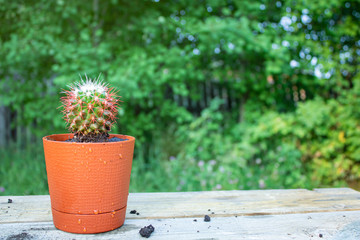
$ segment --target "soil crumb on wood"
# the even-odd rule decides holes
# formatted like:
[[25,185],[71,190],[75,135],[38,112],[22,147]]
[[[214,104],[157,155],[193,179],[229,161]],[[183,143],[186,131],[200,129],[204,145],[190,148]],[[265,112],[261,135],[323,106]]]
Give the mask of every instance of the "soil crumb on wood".
[[130,214],[137,214],[137,211],[136,210],[132,210],[131,209]]
[[208,215],[205,215],[204,220],[206,222],[210,222],[211,219],[210,218]]
[[34,238],[29,234],[27,233],[20,233],[22,234],[12,235],[7,238],[7,240],[26,240]]
[[149,238],[152,233],[153,231],[154,233],[155,228],[151,225],[147,226],[143,226],[145,227],[141,228],[139,232],[142,237],[144,237]]
[[8,203],[12,203],[14,201],[12,199],[8,199]]

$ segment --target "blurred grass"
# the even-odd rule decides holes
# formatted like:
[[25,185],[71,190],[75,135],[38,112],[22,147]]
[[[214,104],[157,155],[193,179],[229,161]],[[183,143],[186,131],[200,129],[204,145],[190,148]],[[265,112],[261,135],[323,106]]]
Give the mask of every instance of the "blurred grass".
[[29,146],[24,149],[19,149],[14,144],[9,147],[0,149],[1,162],[0,167],[0,195],[28,195],[35,194],[39,195],[44,194],[48,194],[46,171],[43,150],[41,146],[35,145]]
[[[292,148],[288,149],[285,144],[281,151],[276,154],[270,151],[265,155],[268,161],[265,165],[243,163],[238,155],[231,157],[233,153],[226,150],[224,155],[213,153],[220,159],[207,161],[197,160],[192,156],[169,154],[176,151],[168,144],[171,151],[164,146],[168,140],[165,136],[161,142],[152,143],[157,146],[151,150],[146,160],[143,156],[143,146],[137,146],[133,161],[130,185],[130,192],[163,192],[186,191],[223,190],[234,190],[282,188],[301,188],[328,187],[346,187],[344,181],[319,185],[312,178],[313,172],[304,172],[302,167],[294,167],[298,161]],[[48,194],[46,168],[42,144],[33,144],[22,149],[15,145],[0,149],[0,196],[23,195],[35,195]],[[279,164],[276,158],[282,158],[287,159]],[[231,144],[227,147],[234,150],[236,146]],[[200,155],[200,150],[193,151]],[[215,149],[213,146],[207,149]],[[190,145],[196,144],[191,141]],[[209,138],[216,139],[214,136]]]
[[[243,174],[236,176],[230,176],[233,178],[237,177],[244,178],[239,182],[246,183],[253,183],[251,185],[240,188],[233,184],[226,186],[224,178],[226,174],[219,171],[206,172],[206,170],[200,171],[198,167],[185,161],[181,161],[177,159],[170,161],[165,161],[160,158],[153,157],[150,162],[146,162],[141,158],[134,156],[130,186],[130,192],[163,192],[186,191],[217,190],[217,185],[222,184],[222,190],[247,189],[260,189],[255,185],[259,176],[254,176],[250,177]],[[0,171],[0,196],[23,195],[37,195],[48,194],[48,190],[44,155],[42,146],[34,145],[21,150],[13,146],[6,149],[0,149],[1,158]],[[273,182],[272,185],[267,186],[267,188],[279,188],[278,183]],[[209,182],[206,186],[202,186],[201,181]],[[309,179],[303,187],[311,184]],[[210,166],[204,165],[205,169]]]
[[[0,151],[1,158],[0,165],[0,196],[21,195],[37,195],[48,194],[48,189],[44,154],[42,146],[36,145],[29,146],[23,150],[14,145],[13,144],[10,148],[1,148]],[[164,168],[160,160],[155,159],[146,164],[141,158],[134,158],[131,179],[130,192],[145,192],[168,191],[175,191],[176,179],[169,180],[164,174]]]

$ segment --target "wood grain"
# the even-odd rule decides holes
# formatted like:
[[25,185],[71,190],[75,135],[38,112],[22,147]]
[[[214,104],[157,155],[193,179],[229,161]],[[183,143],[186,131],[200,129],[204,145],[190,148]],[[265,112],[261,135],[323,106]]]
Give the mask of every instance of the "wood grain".
[[[51,222],[21,223],[0,224],[0,239],[4,239],[24,233],[33,239],[97,239],[101,240],[110,239],[145,239],[139,236],[139,229],[150,224],[154,226],[155,230],[149,239],[159,239],[163,240],[174,239],[245,239],[268,240],[297,239],[297,240],[310,239],[317,239],[356,240],[360,239],[360,211],[352,212],[332,212],[283,215],[245,216],[237,217],[220,217],[212,218],[210,222],[204,222],[202,218],[197,218],[197,222],[192,221],[196,218],[155,219],[126,219],[125,224],[120,228],[110,232],[99,234],[94,234],[84,235],[67,233],[56,229]],[[322,233],[322,238],[318,237]]]

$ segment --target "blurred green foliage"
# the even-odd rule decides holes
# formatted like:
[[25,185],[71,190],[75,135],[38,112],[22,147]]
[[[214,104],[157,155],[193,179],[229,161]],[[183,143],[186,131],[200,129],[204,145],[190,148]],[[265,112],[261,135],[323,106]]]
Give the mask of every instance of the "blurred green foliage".
[[41,136],[67,131],[58,107],[61,89],[78,79],[77,75],[85,73],[94,78],[101,72],[105,80],[120,90],[123,102],[115,132],[136,136],[137,140],[131,183],[131,191],[168,191],[275,188],[307,188],[327,186],[344,186],[349,181],[357,181],[360,177],[360,99],[359,66],[360,54],[360,1],[327,0],[313,1],[270,1],[210,0],[192,1],[188,0],[130,1],[119,0],[103,1],[10,1],[0,0],[0,106],[8,111],[12,121],[6,127],[13,142],[1,148],[0,187],[6,188],[1,194],[33,194],[46,193],[46,181],[41,144]]

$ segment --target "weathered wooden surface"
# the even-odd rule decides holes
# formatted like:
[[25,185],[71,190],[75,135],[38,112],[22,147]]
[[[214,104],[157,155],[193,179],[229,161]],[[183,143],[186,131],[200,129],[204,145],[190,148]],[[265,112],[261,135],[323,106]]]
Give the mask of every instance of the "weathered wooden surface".
[[[133,193],[129,195],[128,207],[125,225],[119,229],[106,233],[91,235],[82,235],[66,233],[56,229],[52,223],[49,196],[30,196],[0,197],[0,239],[62,239],[142,239],[138,232],[141,227],[151,224],[155,227],[155,232],[151,235],[150,239],[292,239],[360,239],[360,193],[351,189],[342,188],[340,189],[316,189],[312,191],[300,189],[296,190],[225,191],[172,193]],[[203,222],[204,214],[211,216],[211,222]],[[141,215],[128,214],[133,209],[137,210]],[[7,203],[9,198],[13,199],[13,203]]]

